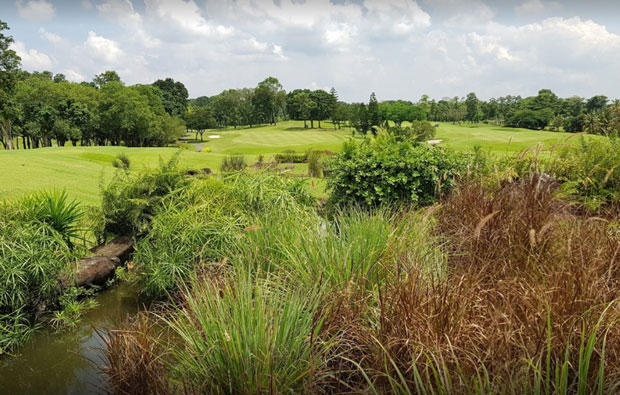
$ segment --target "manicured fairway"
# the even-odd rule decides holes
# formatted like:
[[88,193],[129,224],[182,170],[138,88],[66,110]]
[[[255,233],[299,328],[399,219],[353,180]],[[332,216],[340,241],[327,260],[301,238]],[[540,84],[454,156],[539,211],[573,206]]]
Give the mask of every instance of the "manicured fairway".
[[[119,153],[124,152],[128,155],[132,163],[132,168],[139,169],[148,166],[157,166],[160,157],[166,160],[179,150],[172,148],[137,148],[115,147],[63,147],[61,148],[45,148],[33,150],[0,151],[0,199],[14,197],[29,192],[53,188],[66,189],[69,195],[88,205],[100,202],[99,191],[99,185],[102,180],[108,180],[116,169],[112,165],[115,158]],[[213,160],[203,154],[183,150],[181,160],[183,166],[195,168],[209,167]]]
[[[208,130],[203,136],[208,142],[204,143],[196,142],[211,148],[213,154],[231,154],[240,153],[249,155],[268,154],[273,154],[288,150],[303,152],[311,149],[330,150],[335,151],[339,150],[343,142],[351,137],[351,131],[347,128],[335,131],[327,121],[322,123],[323,129],[303,129],[303,122],[288,121],[279,123],[274,126],[267,126],[248,128],[233,128]],[[209,139],[208,135],[216,135],[221,137]]]
[[507,152],[517,152],[542,143],[544,149],[548,149],[553,145],[563,142],[566,138],[576,135],[570,133],[554,132],[502,127],[489,125],[457,125],[446,123],[441,123],[437,131],[436,139],[440,139],[443,146],[448,146],[458,150],[464,150],[471,149],[474,145],[478,145],[485,149],[498,153]]
[[[125,152],[132,162],[132,168],[137,169],[146,166],[156,166],[160,158],[167,159],[179,150],[174,148],[79,147],[63,147],[32,150],[0,151],[0,199],[14,197],[30,192],[52,188],[66,189],[69,194],[85,204],[99,204],[99,184],[109,179],[115,170],[112,163],[118,153]],[[288,150],[302,152],[312,149],[338,151],[344,141],[351,138],[351,131],[348,127],[335,131],[327,121],[323,123],[323,129],[303,129],[303,122],[281,122],[276,125],[247,128],[214,129],[204,133],[205,142],[189,140],[192,144],[211,148],[211,152],[200,153],[192,150],[182,150],[181,165],[190,168],[210,168],[217,172],[222,158],[230,154],[244,154],[248,163],[256,161],[258,155],[264,155],[267,162],[274,154]],[[516,152],[541,143],[547,148],[563,141],[572,134],[496,127],[488,125],[462,126],[443,123],[438,127],[436,139],[442,140],[441,145],[464,151],[477,144],[498,154]],[[301,174],[307,172],[307,165],[297,165],[291,172]],[[319,190],[325,184],[315,179],[316,186]],[[211,139],[207,136],[220,136]]]

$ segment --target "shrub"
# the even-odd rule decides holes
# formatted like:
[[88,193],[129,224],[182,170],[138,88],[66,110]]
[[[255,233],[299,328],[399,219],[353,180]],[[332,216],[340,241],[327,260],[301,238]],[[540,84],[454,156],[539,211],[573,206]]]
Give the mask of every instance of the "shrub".
[[0,203],[0,355],[11,350],[25,341],[31,333],[31,328],[42,311],[49,311],[57,308],[62,294],[59,277],[69,275],[71,265],[83,251],[72,247],[69,240],[74,235],[75,223],[79,217],[79,210],[73,203],[67,202],[65,193],[42,193],[13,202]]
[[204,147],[201,151],[201,152],[206,153],[212,152],[212,149],[209,147]]
[[119,153],[113,163],[113,166],[120,169],[124,169],[126,170],[130,168],[131,162],[129,158],[126,154],[127,153]]
[[148,228],[151,218],[161,201],[163,197],[188,184],[189,180],[184,176],[184,172],[177,167],[179,156],[178,153],[167,162],[160,161],[159,168],[136,173],[129,173],[122,171],[117,171],[112,180],[108,185],[102,188],[102,210],[105,222],[104,232],[119,235],[139,235],[144,233]]
[[72,246],[72,239],[78,238],[79,234],[78,224],[82,216],[82,210],[77,201],[69,199],[66,191],[56,191],[44,191],[30,195],[22,199],[18,206],[23,210],[24,219],[30,222],[42,222],[48,225],[62,236],[69,246]]
[[311,205],[313,201],[304,187],[301,180],[287,178],[272,174],[260,173],[250,176],[238,172],[221,180],[209,179],[197,180],[190,185],[165,198],[160,207],[152,217],[148,235],[137,243],[134,258],[136,264],[143,265],[144,292],[151,295],[161,296],[168,292],[174,292],[180,283],[187,280],[197,267],[205,263],[229,257],[237,238],[244,233],[244,228],[253,225],[251,218],[259,212],[269,216],[281,211],[294,210]]
[[293,150],[285,150],[284,152],[276,154],[274,157],[274,160],[279,163],[306,163],[308,159],[308,153],[297,153]]
[[393,136],[396,140],[400,141],[423,142],[430,140],[435,136],[436,130],[434,126],[429,121],[413,121],[410,127],[406,127],[396,126],[387,128],[387,132]]
[[563,146],[558,149],[547,165],[549,172],[564,184],[562,187],[564,194],[584,203],[587,207],[595,209],[604,204],[620,202],[620,140],[615,136],[604,138],[590,138],[582,136],[577,144]]
[[455,178],[464,167],[464,160],[462,156],[442,148],[423,145],[413,145],[408,142],[400,142],[389,136],[381,136],[375,140],[369,140],[359,143],[353,141],[345,143],[341,154],[337,155],[328,165],[328,188],[331,192],[330,203],[337,205],[353,205],[376,206],[398,202],[424,204],[431,204],[454,185]]
[[317,151],[310,151],[307,156],[308,168],[308,176],[313,177],[320,178],[322,175],[322,170],[323,164],[321,160],[322,158],[321,154]]
[[231,155],[223,158],[219,169],[223,172],[228,172],[243,171],[247,166],[247,164],[244,155]]

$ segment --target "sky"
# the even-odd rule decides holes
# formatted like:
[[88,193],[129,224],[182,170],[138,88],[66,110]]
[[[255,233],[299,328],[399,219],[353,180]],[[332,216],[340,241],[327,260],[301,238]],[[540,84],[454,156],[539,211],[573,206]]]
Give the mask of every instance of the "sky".
[[91,81],[93,76],[106,70],[116,70],[126,84],[150,83],[157,79],[170,77],[185,84],[191,96],[214,95],[225,89],[251,87],[270,75],[278,78],[287,91],[298,88],[325,89],[336,88],[341,99],[348,101],[366,101],[373,91],[379,100],[398,99],[417,101],[424,93],[435,99],[465,95],[473,91],[482,99],[510,95],[531,96],[544,87],[563,97],[603,94],[616,99],[620,94],[620,1],[481,0],[110,0],[0,0],[0,19],[8,23],[15,41],[13,48],[21,56],[23,69],[62,73],[71,81]]

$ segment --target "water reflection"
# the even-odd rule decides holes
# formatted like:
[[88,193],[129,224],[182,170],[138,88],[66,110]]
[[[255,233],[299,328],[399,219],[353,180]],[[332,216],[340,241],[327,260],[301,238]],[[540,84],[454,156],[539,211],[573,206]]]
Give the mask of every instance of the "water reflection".
[[102,361],[102,354],[100,349],[104,344],[93,328],[109,327],[122,320],[129,314],[136,314],[139,305],[137,291],[128,284],[121,284],[111,289],[103,292],[96,297],[100,305],[86,314],[80,326],[74,330],[57,333],[48,330],[38,332],[29,343],[20,350],[18,356],[0,360],[0,394],[103,394],[103,378],[95,365]]

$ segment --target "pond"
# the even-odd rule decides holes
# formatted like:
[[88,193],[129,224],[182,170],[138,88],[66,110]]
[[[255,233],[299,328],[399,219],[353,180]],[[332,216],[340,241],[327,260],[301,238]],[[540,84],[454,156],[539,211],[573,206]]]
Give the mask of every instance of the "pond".
[[103,363],[103,341],[95,330],[113,327],[130,315],[135,315],[138,311],[140,304],[137,287],[124,282],[97,295],[96,299],[99,305],[85,314],[78,327],[57,333],[50,329],[42,329],[35,334],[28,344],[18,350],[16,356],[0,358],[0,392],[13,395],[22,394],[104,394],[103,386],[106,378],[96,366]]

